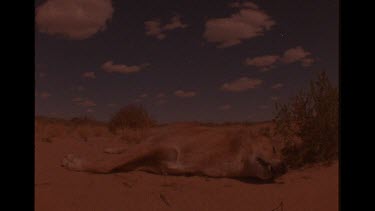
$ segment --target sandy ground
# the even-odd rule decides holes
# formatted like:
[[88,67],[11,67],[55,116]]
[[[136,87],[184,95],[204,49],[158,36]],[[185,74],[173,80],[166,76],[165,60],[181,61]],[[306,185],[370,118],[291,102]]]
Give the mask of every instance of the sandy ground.
[[282,211],[333,211],[338,210],[338,162],[330,166],[318,166],[296,171],[290,171],[272,184],[261,184],[254,181],[241,181],[227,178],[219,179],[199,177],[163,176],[140,172],[119,173],[102,175],[82,172],[72,172],[60,167],[61,160],[66,154],[71,153],[87,156],[94,156],[97,160],[105,156],[117,156],[103,154],[103,148],[114,146],[118,142],[106,140],[102,138],[91,139],[87,142],[77,139],[63,137],[53,138],[51,142],[45,142],[36,133],[35,146],[35,210],[39,211],[62,210],[105,210],[112,211],[128,210],[132,211],[169,210],[188,211],[197,210],[227,210]]

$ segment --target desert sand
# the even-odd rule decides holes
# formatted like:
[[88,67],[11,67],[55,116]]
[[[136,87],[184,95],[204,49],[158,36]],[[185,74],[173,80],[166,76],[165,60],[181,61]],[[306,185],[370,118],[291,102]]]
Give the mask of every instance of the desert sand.
[[51,125],[37,124],[35,136],[35,210],[39,211],[50,210],[107,210],[111,211],[128,210],[132,211],[167,210],[221,210],[288,211],[326,211],[333,211],[338,210],[338,161],[329,166],[317,165],[307,167],[301,170],[290,170],[273,183],[264,183],[253,180],[239,180],[228,178],[211,178],[195,176],[164,176],[138,171],[108,174],[95,174],[84,172],[73,172],[61,167],[61,160],[67,154],[71,153],[89,157],[99,160],[107,156],[119,156],[104,154],[103,148],[128,144],[107,132],[104,128],[90,127],[79,130],[71,130],[55,124]]

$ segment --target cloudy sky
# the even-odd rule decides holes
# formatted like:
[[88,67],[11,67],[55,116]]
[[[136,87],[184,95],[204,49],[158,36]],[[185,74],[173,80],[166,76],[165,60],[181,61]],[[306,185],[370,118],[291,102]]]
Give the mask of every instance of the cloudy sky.
[[182,0],[178,1],[120,0],[36,0],[35,5],[35,68],[36,88],[35,92],[36,114],[69,118],[77,116],[88,115],[101,120],[108,120],[112,114],[122,106],[133,103],[142,104],[158,122],[189,121],[260,121],[272,119],[275,102],[286,102],[302,88],[305,88],[318,71],[325,70],[334,83],[338,85],[338,0],[290,0],[276,1]]

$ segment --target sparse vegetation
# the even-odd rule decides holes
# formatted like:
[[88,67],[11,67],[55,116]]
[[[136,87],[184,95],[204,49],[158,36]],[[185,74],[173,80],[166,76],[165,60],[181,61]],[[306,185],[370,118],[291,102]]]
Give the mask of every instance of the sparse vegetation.
[[100,122],[91,117],[85,116],[81,116],[83,117],[76,117],[72,118],[69,122],[69,124],[75,126],[84,125],[88,125],[103,126],[106,124],[102,122]]
[[333,87],[324,71],[318,75],[317,80],[311,82],[309,90],[300,92],[289,104],[276,104],[276,116],[274,120],[276,124],[276,133],[283,138],[285,145],[282,151],[284,157],[290,168],[297,168],[309,163],[326,162],[332,161],[338,157],[338,140],[339,100],[337,87]]
[[218,123],[212,122],[192,122],[194,123],[198,124],[196,125],[211,127],[219,127],[236,126],[250,126],[263,123],[267,123],[267,121],[261,122],[249,122],[245,121],[241,122],[231,122],[227,121],[227,122]]
[[263,127],[259,129],[259,133],[262,135],[267,137],[270,138],[272,137],[271,128],[269,127]]
[[65,125],[58,123],[48,123],[42,127],[42,135],[44,139],[45,142],[53,143],[52,142],[55,138],[64,136],[67,127]]
[[98,121],[92,118],[86,117],[76,117],[69,120],[63,119],[44,117],[36,117],[35,122],[35,132],[39,138],[41,138],[43,142],[52,143],[55,138],[60,138],[66,136],[77,135],[80,140],[87,141],[93,137],[105,137],[111,135],[108,130],[106,123]]
[[148,128],[153,126],[155,125],[155,121],[151,118],[147,111],[141,106],[137,105],[128,105],[119,110],[112,118],[109,123],[108,127],[111,132],[116,134],[116,132],[120,129],[122,132],[123,137],[125,134],[126,129],[135,129],[135,130]]

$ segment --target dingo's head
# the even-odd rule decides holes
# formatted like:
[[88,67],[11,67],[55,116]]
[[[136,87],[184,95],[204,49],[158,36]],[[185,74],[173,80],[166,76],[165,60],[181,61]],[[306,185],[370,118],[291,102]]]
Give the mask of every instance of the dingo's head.
[[287,169],[286,165],[284,163],[281,158],[281,155],[278,149],[269,141],[260,140],[252,145],[252,153],[248,157],[246,167],[250,174],[253,176],[263,180],[271,180],[286,173]]

